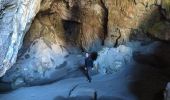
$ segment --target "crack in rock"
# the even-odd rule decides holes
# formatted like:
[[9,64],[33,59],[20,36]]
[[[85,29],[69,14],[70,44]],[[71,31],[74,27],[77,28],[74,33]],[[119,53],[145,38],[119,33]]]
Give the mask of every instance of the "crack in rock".
[[69,97],[70,97],[72,93],[79,85],[80,84],[75,85],[69,92]]
[[94,96],[94,100],[97,100],[97,91],[95,91]]

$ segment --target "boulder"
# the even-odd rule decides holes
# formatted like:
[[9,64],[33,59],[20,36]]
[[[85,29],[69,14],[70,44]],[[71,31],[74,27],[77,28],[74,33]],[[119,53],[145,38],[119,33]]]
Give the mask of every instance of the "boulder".
[[95,66],[97,66],[97,69],[100,73],[105,74],[114,73],[120,71],[126,64],[131,62],[132,60],[133,62],[132,57],[132,49],[129,47],[123,46],[125,45],[120,45],[119,47],[115,48],[104,48],[98,53],[99,55],[96,61],[95,62]]
[[4,48],[2,49],[0,49],[0,77],[5,74],[5,73],[15,62],[17,57],[18,51],[20,48],[22,44],[24,36],[28,29],[37,12],[39,11],[40,5],[41,0],[4,0],[0,0],[0,48]]
[[83,57],[81,55],[79,56],[73,54],[69,54],[67,48],[62,47],[62,44],[54,44],[46,41],[42,38],[35,40],[30,46],[28,50],[18,59],[16,64],[13,65],[11,69],[7,72],[5,76],[2,77],[2,81],[5,82],[9,82],[13,84],[13,88],[16,88],[25,85],[35,85],[44,84],[58,80],[64,78],[62,77],[66,77],[69,72],[73,72],[75,70],[81,65],[81,61]]

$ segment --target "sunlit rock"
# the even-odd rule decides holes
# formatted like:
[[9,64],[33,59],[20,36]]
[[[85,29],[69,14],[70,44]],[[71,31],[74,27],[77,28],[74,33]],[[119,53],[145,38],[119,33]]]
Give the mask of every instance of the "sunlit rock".
[[105,74],[114,73],[122,69],[123,66],[131,62],[132,60],[133,62],[132,57],[132,49],[129,47],[125,47],[127,46],[120,45],[119,47],[115,48],[103,48],[99,53],[99,55],[96,61],[95,60],[95,64],[97,68],[97,69],[100,73]]
[[132,39],[141,40],[145,40],[147,36],[146,35],[147,31],[148,33],[148,28],[156,21],[160,19],[160,15],[159,8],[156,4],[157,3],[156,0],[115,0],[105,0],[104,3],[107,9],[108,13],[107,32],[107,36],[105,41],[106,45],[112,46],[116,46],[127,42],[128,41]]
[[[71,56],[71,55],[67,48],[62,47],[62,44],[54,44],[46,41],[42,38],[41,38],[34,41],[26,52],[18,59],[17,63],[12,66],[12,67],[6,74],[3,78],[3,81],[12,83],[14,88],[18,87],[23,84],[27,84],[28,85],[33,84],[31,85],[44,84],[53,81],[57,80],[65,76],[71,71],[79,67],[81,63],[81,61],[83,57],[81,56]],[[20,79],[23,79],[22,84],[17,82],[21,82]]]
[[20,1],[14,0],[0,0],[0,49],[0,76],[4,75],[7,69],[8,70],[15,62],[17,57],[18,51],[20,48],[22,44],[23,40],[25,34],[29,28],[33,19],[38,11],[39,11],[40,5],[41,0],[18,0]]

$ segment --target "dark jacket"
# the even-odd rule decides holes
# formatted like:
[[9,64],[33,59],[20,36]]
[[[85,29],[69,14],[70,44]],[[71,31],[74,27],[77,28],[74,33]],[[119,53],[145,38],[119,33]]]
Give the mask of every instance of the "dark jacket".
[[87,57],[85,60],[85,67],[89,68],[93,68],[93,61],[91,57]]

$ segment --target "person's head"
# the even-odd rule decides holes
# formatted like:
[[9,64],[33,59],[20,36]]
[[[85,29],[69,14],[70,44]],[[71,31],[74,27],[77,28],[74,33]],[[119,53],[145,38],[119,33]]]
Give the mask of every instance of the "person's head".
[[86,53],[86,57],[89,57],[89,53]]
[[98,53],[96,52],[92,52],[90,55],[90,57],[93,59],[91,60],[96,60],[98,55]]

